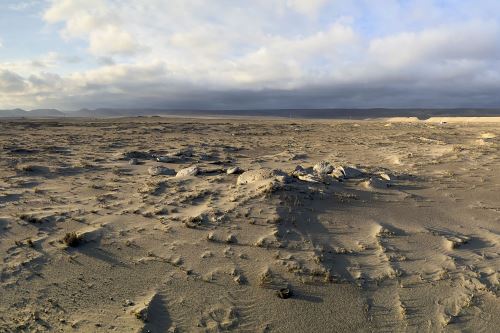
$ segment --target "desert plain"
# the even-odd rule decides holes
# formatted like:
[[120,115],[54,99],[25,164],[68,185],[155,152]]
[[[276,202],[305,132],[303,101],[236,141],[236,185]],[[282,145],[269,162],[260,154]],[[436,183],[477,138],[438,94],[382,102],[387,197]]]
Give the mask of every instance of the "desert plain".
[[0,332],[448,332],[497,332],[500,325],[499,275],[500,265],[500,118],[474,118],[346,120],[255,119],[197,119],[138,117],[115,119],[5,119],[0,122]]

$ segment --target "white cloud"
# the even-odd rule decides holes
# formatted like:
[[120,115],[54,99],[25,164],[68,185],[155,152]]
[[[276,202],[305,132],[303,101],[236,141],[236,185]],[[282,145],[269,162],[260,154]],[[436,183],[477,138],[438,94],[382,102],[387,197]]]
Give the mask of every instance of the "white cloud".
[[287,5],[294,10],[300,13],[310,16],[316,16],[319,10],[326,4],[328,0],[288,0]]
[[499,37],[500,31],[499,26],[494,22],[469,22],[459,25],[439,27],[416,32],[406,32],[375,39],[370,42],[369,49],[370,54],[374,59],[385,65],[397,67],[404,67],[420,62],[436,60],[465,59],[480,59],[485,58],[498,57],[500,53]]
[[127,30],[120,17],[116,16],[114,11],[106,1],[102,0],[54,0],[52,6],[44,13],[44,18],[47,22],[52,23],[63,22],[65,25],[61,33],[66,38],[86,38],[89,43],[89,49],[91,53],[96,55],[121,54],[128,54],[136,52],[139,48],[138,44]]
[[45,22],[59,31],[67,41],[83,41],[86,52],[78,55],[94,65],[93,69],[63,70],[66,56],[51,53],[31,59],[0,63],[3,77],[0,92],[10,90],[0,100],[0,105],[12,105],[21,101],[26,105],[76,108],[81,107],[157,105],[165,107],[184,105],[239,107],[257,105],[282,98],[280,103],[316,106],[372,106],[397,105],[406,99],[412,103],[418,95],[443,93],[449,100],[434,103],[454,105],[476,100],[473,96],[489,96],[484,105],[499,103],[495,90],[500,86],[500,30],[498,20],[491,16],[498,3],[485,0],[487,12],[469,4],[444,9],[437,0],[403,2],[392,0],[380,0],[375,7],[370,1],[283,0],[225,1],[180,0],[51,0],[43,15]]
[[33,0],[31,1],[19,1],[8,6],[9,9],[15,11],[23,11],[40,3],[40,1],[38,0]]
[[139,47],[130,34],[113,25],[105,25],[100,28],[92,31],[89,38],[90,50],[93,54],[123,54],[132,53],[138,50]]

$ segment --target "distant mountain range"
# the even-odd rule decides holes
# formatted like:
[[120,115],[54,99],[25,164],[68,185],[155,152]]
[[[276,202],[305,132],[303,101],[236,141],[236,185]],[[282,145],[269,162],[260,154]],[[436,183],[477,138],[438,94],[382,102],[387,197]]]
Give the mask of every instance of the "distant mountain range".
[[290,109],[248,110],[180,110],[158,109],[110,109],[102,108],[93,110],[87,109],[83,109],[76,111],[62,111],[55,109],[38,109],[27,111],[22,109],[0,110],[0,117],[19,118],[19,117],[34,118],[75,117],[109,118],[114,117],[159,116],[209,117],[274,117],[297,118],[323,119],[336,118],[359,119],[374,118],[397,117],[417,117],[421,119],[426,119],[430,117],[443,116],[500,116],[500,109],[477,109],[467,108],[445,109],[426,109],[422,108],[400,109],[372,108],[374,109]]
[[28,111],[21,109],[13,109],[9,110],[0,110],[0,117],[56,117],[65,117],[67,113],[54,109],[37,109]]

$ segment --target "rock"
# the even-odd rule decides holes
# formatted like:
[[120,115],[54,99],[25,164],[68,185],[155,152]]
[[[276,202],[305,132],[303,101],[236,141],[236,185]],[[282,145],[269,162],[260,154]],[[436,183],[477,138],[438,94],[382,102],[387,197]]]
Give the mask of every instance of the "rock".
[[226,239],[226,243],[236,243],[237,241],[236,236],[232,234],[228,235]]
[[139,159],[149,159],[151,158],[151,154],[147,152],[137,151],[128,151],[130,152],[126,152],[122,153],[123,158],[126,159],[130,159],[134,158]]
[[287,182],[288,178],[287,174],[280,170],[265,168],[261,168],[263,169],[250,170],[243,173],[238,177],[237,182],[238,185],[250,184],[265,181],[271,181],[275,180],[279,182],[283,182],[283,183]]
[[359,177],[363,175],[363,171],[351,166],[345,166],[347,167],[343,167],[343,171],[345,178],[354,178]]
[[352,166],[337,166],[332,172],[332,176],[336,177],[337,178],[346,178],[346,179],[359,177],[363,175],[363,171],[360,170]]
[[332,171],[331,176],[338,179],[339,180],[340,180],[344,178],[344,173],[343,173],[341,168],[339,167],[337,167]]
[[322,181],[322,176],[326,175],[324,174],[315,173],[312,168],[309,168],[305,169],[301,166],[299,164],[291,174],[294,177],[300,179],[298,180],[314,183],[318,183]]
[[292,289],[286,288],[282,288],[277,291],[276,290],[276,294],[279,298],[283,299],[287,299],[290,298],[293,294],[291,290]]
[[377,177],[371,177],[370,179],[365,182],[364,183],[366,188],[382,189],[387,188],[391,186],[391,183],[388,181],[384,179]]
[[309,174],[298,174],[297,177],[300,180],[313,183],[317,183],[321,182],[321,180],[317,175]]
[[129,164],[132,165],[137,165],[139,163],[137,158],[132,158],[129,160]]
[[182,158],[192,157],[193,155],[193,151],[191,148],[188,148],[184,149],[179,149],[175,151],[168,155],[172,156],[176,156]]
[[160,166],[153,166],[148,169],[148,173],[152,176],[164,175],[168,175],[170,176],[175,175],[175,170],[167,168]]
[[385,180],[387,181],[391,181],[391,177],[388,174],[384,173],[380,173],[379,176],[380,178]]
[[177,157],[170,156],[166,155],[168,156],[157,156],[156,159],[158,162],[167,163],[171,163],[176,162],[180,159]]
[[216,241],[216,238],[214,232],[209,232],[207,236],[207,240],[210,241]]
[[311,167],[307,168],[302,167],[301,165],[297,165],[295,169],[292,173],[292,176],[297,177],[299,176],[297,175],[303,175],[310,174],[314,173],[314,171]]
[[124,306],[133,306],[135,303],[132,301],[128,299],[127,298],[124,302]]
[[323,175],[330,174],[334,169],[334,168],[329,162],[325,161],[320,161],[320,162],[315,165],[314,164],[313,170],[319,175]]
[[236,166],[237,167],[232,167],[227,169],[227,174],[241,174],[243,171],[240,167]]
[[177,177],[196,176],[200,171],[198,167],[196,166],[190,166],[192,167],[184,168],[177,172],[176,177]]

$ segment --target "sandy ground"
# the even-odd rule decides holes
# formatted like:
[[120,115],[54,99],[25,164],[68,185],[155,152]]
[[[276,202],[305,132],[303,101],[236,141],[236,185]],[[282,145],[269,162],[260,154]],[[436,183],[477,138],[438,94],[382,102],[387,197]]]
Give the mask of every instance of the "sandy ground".
[[399,120],[360,121],[244,120],[139,118],[106,120],[0,121],[0,332],[224,332],[439,332],[496,332],[500,326],[499,276],[500,262],[500,120],[452,121],[443,118],[432,121]]

